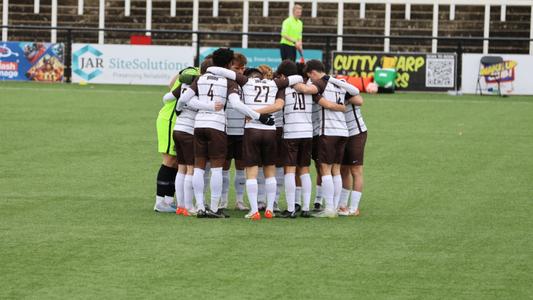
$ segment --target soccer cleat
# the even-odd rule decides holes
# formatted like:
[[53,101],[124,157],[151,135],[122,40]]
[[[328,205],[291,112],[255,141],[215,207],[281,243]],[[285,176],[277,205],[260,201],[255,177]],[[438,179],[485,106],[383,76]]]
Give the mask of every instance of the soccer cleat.
[[224,215],[219,213],[218,211],[216,212],[214,212],[209,209],[207,209],[206,212],[207,217],[210,218],[225,218],[225,216]]
[[330,218],[334,218],[338,216],[337,212],[335,210],[331,209],[326,209],[324,210],[316,213],[311,216],[316,217],[323,218],[325,217]]
[[176,209],[171,207],[169,204],[162,201],[163,202],[156,203],[156,205],[154,207],[154,211],[164,213],[172,213],[176,212]]
[[311,217],[311,213],[308,211],[306,211],[302,210],[300,216],[300,217],[305,218],[309,218]]
[[297,213],[301,211],[301,205],[297,203],[295,205],[295,212]]
[[260,220],[261,218],[261,216],[259,212],[256,212],[254,213],[251,212],[247,214],[246,213],[245,218],[250,219],[254,221]]
[[268,219],[271,219],[275,217],[275,215],[272,211],[267,209],[266,211],[265,209],[264,217]]
[[338,210],[338,215],[341,216],[349,216],[350,214],[350,212],[348,208],[346,207],[339,207]]
[[357,217],[361,214],[360,213],[359,209],[354,210],[356,211],[351,211],[349,212],[349,216],[352,216]]
[[297,217],[297,213],[294,211],[295,212],[291,212],[287,210],[286,210],[282,212],[280,216],[282,218],[291,218],[293,219]]
[[317,202],[314,203],[314,208],[313,210],[314,212],[318,212],[322,210],[321,205],[322,207],[321,203]]
[[180,207],[178,207],[175,212],[177,216],[178,215],[182,215],[183,213],[183,211],[184,209]]
[[242,201],[237,201],[235,207],[236,210],[241,211],[245,211],[249,209]]
[[258,202],[258,210],[260,211],[264,211],[266,208],[266,203],[262,202]]
[[206,210],[198,210],[197,213],[197,218],[208,218]]
[[273,212],[276,213],[280,213],[281,211],[279,208],[278,203],[276,202],[274,202]]
[[225,218],[229,218],[230,216],[230,215],[226,213],[224,208],[219,208],[219,210],[215,213],[223,215]]

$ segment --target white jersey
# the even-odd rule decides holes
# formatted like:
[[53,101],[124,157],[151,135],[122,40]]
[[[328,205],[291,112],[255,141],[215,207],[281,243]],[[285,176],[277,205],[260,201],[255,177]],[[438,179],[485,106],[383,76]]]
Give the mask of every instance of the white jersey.
[[[348,131],[345,116],[345,112],[339,111],[334,111],[321,107],[318,115],[319,117],[319,135],[348,137]],[[326,86],[320,91],[322,95],[327,101],[338,103],[343,103],[345,98],[346,91],[343,89],[329,82],[325,82],[322,78],[318,86]]]
[[283,112],[284,125],[283,128],[283,139],[313,138],[313,123],[312,119],[313,105],[313,96],[300,93],[290,87],[285,88],[284,97],[285,102]]
[[[275,103],[276,97],[278,90],[277,84],[272,80],[268,80],[256,78],[250,78],[247,82],[243,87],[244,103],[252,109],[255,110],[271,105]],[[267,130],[276,130],[276,126],[274,125],[271,126],[263,124],[257,120],[252,120],[246,123],[245,128],[251,128]]]
[[345,113],[346,122],[349,133],[349,136],[354,136],[367,131],[367,128],[364,122],[361,111],[359,106],[356,106],[352,104],[347,104],[347,109]]
[[[228,103],[226,109],[227,131],[227,135],[237,136],[242,135],[244,134],[245,116],[245,115],[236,110],[232,107],[231,103]],[[239,86],[239,88],[242,95],[242,90]],[[242,101],[242,96],[241,99]]]
[[[180,114],[176,118],[175,126],[174,127],[174,131],[179,131],[188,133],[192,135],[194,132],[195,115],[196,117],[197,110],[190,108],[185,105],[182,109]],[[185,83],[181,83],[181,93],[183,94],[187,88],[191,87]]]
[[[213,101],[217,101],[225,105],[229,94],[234,93],[239,93],[238,86],[235,81],[229,80],[221,76],[214,75],[209,73],[206,73],[198,78],[191,86],[198,96],[200,102],[209,103]],[[224,110],[217,111],[199,110],[196,115],[194,128],[210,128],[225,132],[226,132],[226,115]]]

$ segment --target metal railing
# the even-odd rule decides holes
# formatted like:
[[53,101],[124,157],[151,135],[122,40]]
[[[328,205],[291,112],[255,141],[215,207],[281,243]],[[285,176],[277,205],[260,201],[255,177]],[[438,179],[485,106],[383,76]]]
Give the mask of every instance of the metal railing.
[[[66,33],[65,48],[65,74],[66,82],[71,82],[72,66],[71,56],[73,39],[77,33],[97,32],[101,31],[108,32],[165,34],[179,35],[182,34],[193,35],[197,35],[197,39],[194,45],[196,53],[194,62],[195,66],[200,66],[200,50],[202,46],[202,36],[209,35],[236,36],[244,36],[272,37],[279,38],[280,32],[230,32],[208,31],[176,30],[155,30],[120,28],[107,28],[103,29],[97,28],[73,27],[32,26],[18,25],[16,26],[0,26],[4,28],[19,30],[55,30]],[[341,35],[335,34],[305,33],[304,38],[309,37],[322,38],[325,40],[323,57],[323,61],[328,71],[331,70],[332,51],[335,50],[332,46],[334,41],[338,38],[373,39],[408,40],[409,41],[430,41],[434,40],[443,41],[452,41],[456,43],[455,53],[457,54],[458,61],[457,70],[461,70],[462,62],[463,46],[465,42],[479,41],[477,42],[490,41],[526,42],[533,43],[533,38],[501,37],[450,37],[428,36],[410,36],[374,35],[362,34],[360,35],[348,34]],[[460,76],[462,75],[458,71],[458,82],[461,83]]]

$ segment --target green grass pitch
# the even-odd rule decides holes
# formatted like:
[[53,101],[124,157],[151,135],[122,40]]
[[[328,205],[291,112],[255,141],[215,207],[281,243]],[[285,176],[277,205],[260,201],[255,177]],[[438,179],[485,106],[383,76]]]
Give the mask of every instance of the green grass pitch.
[[320,299],[525,299],[533,296],[533,97],[458,97],[427,93],[366,96],[363,111],[369,130],[365,161],[365,185],[359,218],[276,220],[251,222],[238,213],[226,220],[203,220],[153,213],[156,171],[161,162],[156,145],[155,122],[165,87],[48,85],[23,83],[0,83],[0,299],[21,298],[48,299],[115,298]]

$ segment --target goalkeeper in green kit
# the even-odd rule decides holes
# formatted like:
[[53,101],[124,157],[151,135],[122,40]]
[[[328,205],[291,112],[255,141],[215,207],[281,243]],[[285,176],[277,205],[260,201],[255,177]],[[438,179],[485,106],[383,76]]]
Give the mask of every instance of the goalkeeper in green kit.
[[[165,102],[163,106],[159,112],[157,120],[158,152],[162,154],[163,160],[158,172],[157,177],[156,202],[154,207],[154,211],[161,212],[176,212],[176,205],[174,204],[175,184],[175,180],[177,172],[177,163],[175,147],[173,139],[173,131],[176,119],[176,109],[177,100]],[[182,85],[180,79],[186,81],[190,79],[191,82],[183,82],[190,84],[195,76],[199,74],[198,69],[190,67],[183,70],[173,78],[170,84],[171,92]]]

